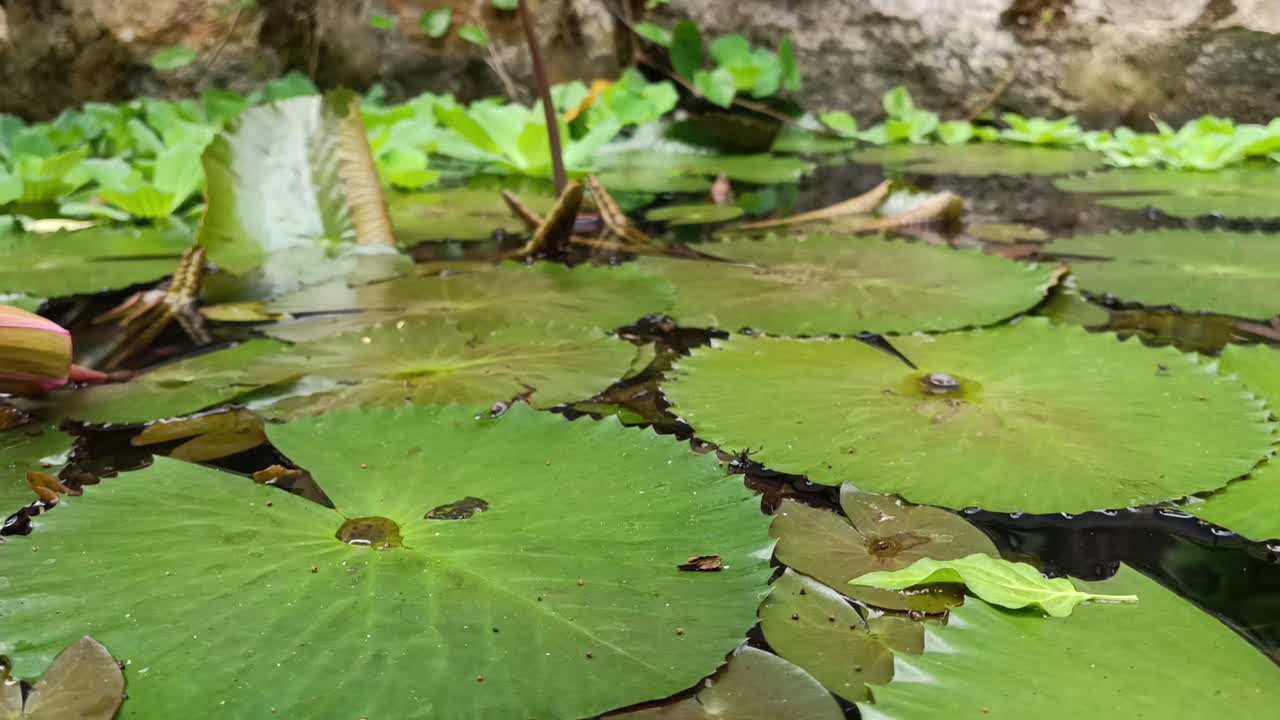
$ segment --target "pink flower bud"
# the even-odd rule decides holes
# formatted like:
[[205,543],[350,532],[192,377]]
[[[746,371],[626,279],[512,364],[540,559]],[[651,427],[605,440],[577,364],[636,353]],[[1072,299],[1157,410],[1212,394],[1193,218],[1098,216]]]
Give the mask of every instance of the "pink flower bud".
[[0,392],[24,394],[47,391],[66,385],[71,371],[72,346],[71,335],[65,328],[41,316],[10,306],[0,305]]

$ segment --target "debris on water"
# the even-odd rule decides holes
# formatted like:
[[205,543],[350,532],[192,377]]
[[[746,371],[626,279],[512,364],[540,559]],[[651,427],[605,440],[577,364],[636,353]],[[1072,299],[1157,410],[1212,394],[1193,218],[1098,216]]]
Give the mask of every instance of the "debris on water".
[[677,566],[679,570],[683,571],[706,572],[719,571],[723,569],[721,557],[717,554],[710,554],[690,557],[689,559]]
[[459,500],[438,506],[429,511],[424,515],[424,519],[431,520],[463,520],[468,519],[477,514],[486,511],[490,507],[488,502],[478,497],[468,496]]

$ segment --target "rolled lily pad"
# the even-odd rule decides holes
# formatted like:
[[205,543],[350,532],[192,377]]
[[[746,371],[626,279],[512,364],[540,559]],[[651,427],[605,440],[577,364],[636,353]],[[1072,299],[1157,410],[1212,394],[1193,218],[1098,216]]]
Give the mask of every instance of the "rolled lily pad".
[[408,402],[426,404],[465,403],[483,407],[523,397],[539,409],[590,398],[627,374],[640,349],[597,330],[543,323],[524,323],[493,331],[465,332],[438,320],[413,320],[299,345],[262,363],[271,374],[317,376],[336,380],[343,385],[336,390],[286,401],[268,412],[287,415],[310,414],[338,409],[400,405]]
[[865,720],[923,720],[941,717],[1040,718],[1046,720],[1155,717],[1180,720],[1217,716],[1266,717],[1280,701],[1280,668],[1215,618],[1124,565],[1113,579],[1079,585],[1090,593],[1140,596],[1139,605],[1086,604],[1069,617],[1048,619],[1039,612],[1004,610],[975,599],[952,611],[947,628],[926,627],[925,654],[918,656],[897,655],[895,681],[874,689],[874,704],[859,706]]
[[1052,266],[1020,264],[973,250],[966,251],[879,237],[840,235],[775,236],[762,240],[739,239],[707,246],[705,250],[737,262],[713,264],[709,262],[645,257],[640,266],[669,280],[676,287],[675,318],[684,326],[715,327],[733,331],[750,328],[776,334],[812,335],[943,330],[996,323],[1037,305],[1060,273]]
[[[408,247],[419,243],[447,240],[475,241],[489,239],[496,230],[517,233],[525,231],[524,224],[511,213],[498,189],[480,189],[460,188],[432,192],[394,193],[389,196],[389,213],[398,244]],[[520,198],[531,210],[544,213],[550,210],[555,198],[552,194],[521,193]]]
[[63,457],[71,449],[72,439],[56,429],[56,424],[28,424],[0,432],[0,520],[37,499],[26,480],[26,472],[34,470],[56,473],[56,468],[63,464]]
[[[120,718],[182,717],[197,706],[238,717],[345,717],[538,718],[572,720],[683,690],[714,670],[751,626],[768,574],[766,528],[753,495],[714,462],[665,437],[621,428],[615,421],[574,421],[518,407],[497,419],[477,418],[475,409],[418,407],[335,415],[268,428],[274,445],[310,472],[334,504],[332,509],[228,473],[158,457],[153,466],[102,483],[48,513],[32,536],[11,538],[5,554],[31,570],[10,573],[0,605],[0,654],[12,655],[18,676],[37,676],[68,642],[88,632],[130,663],[129,694]],[[710,552],[725,559],[721,573],[685,573],[676,568],[686,557]],[[344,668],[340,673],[299,673],[300,667]]]
[[853,154],[854,162],[883,165],[889,169],[912,173],[935,175],[982,176],[999,175],[1060,175],[1094,169],[1104,165],[1104,157],[1094,152],[988,143],[950,145],[891,145],[867,149]]
[[1243,218],[1280,218],[1280,173],[1272,163],[1225,168],[1209,172],[1203,171],[1153,168],[1117,169],[1093,175],[1058,180],[1056,184],[1058,189],[1070,192],[1096,193],[1101,196],[1096,200],[1101,205],[1127,209],[1154,208],[1174,217],[1193,217],[1212,214]]
[[285,381],[302,374],[302,369],[267,363],[266,359],[285,350],[285,344],[267,340],[253,340],[231,348],[207,353],[159,367],[140,374],[123,383],[111,383],[54,393],[49,398],[50,411],[80,421],[93,422],[131,423],[179,416],[239,398],[261,387]]
[[37,234],[0,235],[0,295],[13,294],[53,297],[95,293],[158,280],[173,272],[178,258],[191,244],[191,236],[183,231],[154,229],[114,229],[95,227],[77,231]]
[[[1231,530],[1251,540],[1260,541],[1280,539],[1280,470],[1274,457],[1256,467],[1247,477],[1233,481],[1224,488],[1210,495],[1203,501],[1185,504],[1184,509],[1200,518]],[[1235,373],[1248,389],[1263,396],[1274,414],[1280,413],[1280,349],[1260,345],[1251,347],[1229,346],[1223,351],[1220,363],[1223,373]]]
[[676,226],[710,224],[732,220],[744,214],[743,208],[732,205],[721,205],[707,203],[701,204],[671,205],[653,209],[646,213],[645,219],[651,221],[664,221]]
[[1046,246],[1046,252],[1083,258],[1072,263],[1072,271],[1082,289],[1097,295],[1111,295],[1123,301],[1154,305],[1173,305],[1185,311],[1208,311],[1253,318],[1267,318],[1280,314],[1280,297],[1274,291],[1276,278],[1280,276],[1280,239],[1274,236],[1254,233],[1182,230],[1155,231],[1076,236],[1055,241]]
[[859,492],[846,483],[840,490],[841,505],[846,517],[807,506],[792,500],[783,500],[769,532],[779,540],[775,552],[779,561],[800,572],[813,577],[849,596],[871,605],[887,609],[939,613],[961,602],[962,595],[956,588],[941,586],[906,593],[848,585],[849,580],[869,572],[901,569],[922,558],[953,559],[980,552],[998,556],[996,548],[984,533],[957,515],[942,509],[907,505],[890,497]]
[[701,687],[695,696],[681,699],[666,705],[610,714],[606,717],[627,720],[780,720],[841,720],[845,717],[839,706],[818,681],[800,668],[775,655],[747,646],[741,646],[734,654],[725,668]]
[[309,340],[387,319],[430,318],[458,323],[465,330],[491,329],[527,321],[550,319],[564,323],[614,328],[669,309],[673,292],[670,284],[632,264],[619,267],[581,266],[571,269],[550,262],[530,266],[508,263],[487,271],[438,276],[411,276],[352,288],[343,283],[332,283],[292,294],[270,304],[267,309],[275,313],[347,313],[340,316],[264,328],[268,334],[288,340]]
[[872,694],[867,685],[883,685],[893,678],[894,652],[918,654],[924,650],[923,625],[906,617],[885,615],[865,620],[834,590],[812,579],[788,570],[774,583],[772,591],[760,608],[761,627],[771,648],[784,658],[807,671],[833,692],[850,701],[867,701]]
[[1153,349],[1035,317],[985,331],[895,338],[893,344],[915,367],[864,342],[739,337],[693,354],[663,388],[675,411],[692,425],[699,437],[735,451],[751,447],[754,458],[779,471],[808,475],[811,481],[833,485],[855,477],[863,490],[898,494],[911,501],[953,508],[979,507],[995,511],[1043,513],[1083,511],[1144,505],[1217,488],[1247,472],[1270,452],[1274,428],[1265,405],[1211,365],[1170,348]]

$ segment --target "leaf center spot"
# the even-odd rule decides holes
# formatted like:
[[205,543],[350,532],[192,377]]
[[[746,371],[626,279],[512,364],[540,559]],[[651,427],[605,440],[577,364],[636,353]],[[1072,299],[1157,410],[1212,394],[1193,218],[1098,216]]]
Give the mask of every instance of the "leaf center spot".
[[346,519],[335,535],[338,540],[347,544],[368,547],[379,550],[402,547],[402,537],[398,524],[380,515]]

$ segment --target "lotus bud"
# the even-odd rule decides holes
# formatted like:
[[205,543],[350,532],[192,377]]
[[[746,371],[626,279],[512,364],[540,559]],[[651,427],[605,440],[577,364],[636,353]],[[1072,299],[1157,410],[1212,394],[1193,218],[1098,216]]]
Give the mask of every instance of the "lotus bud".
[[72,341],[69,331],[44,317],[14,307],[0,305],[0,391],[21,394],[46,391],[63,386],[68,382],[71,373]]

